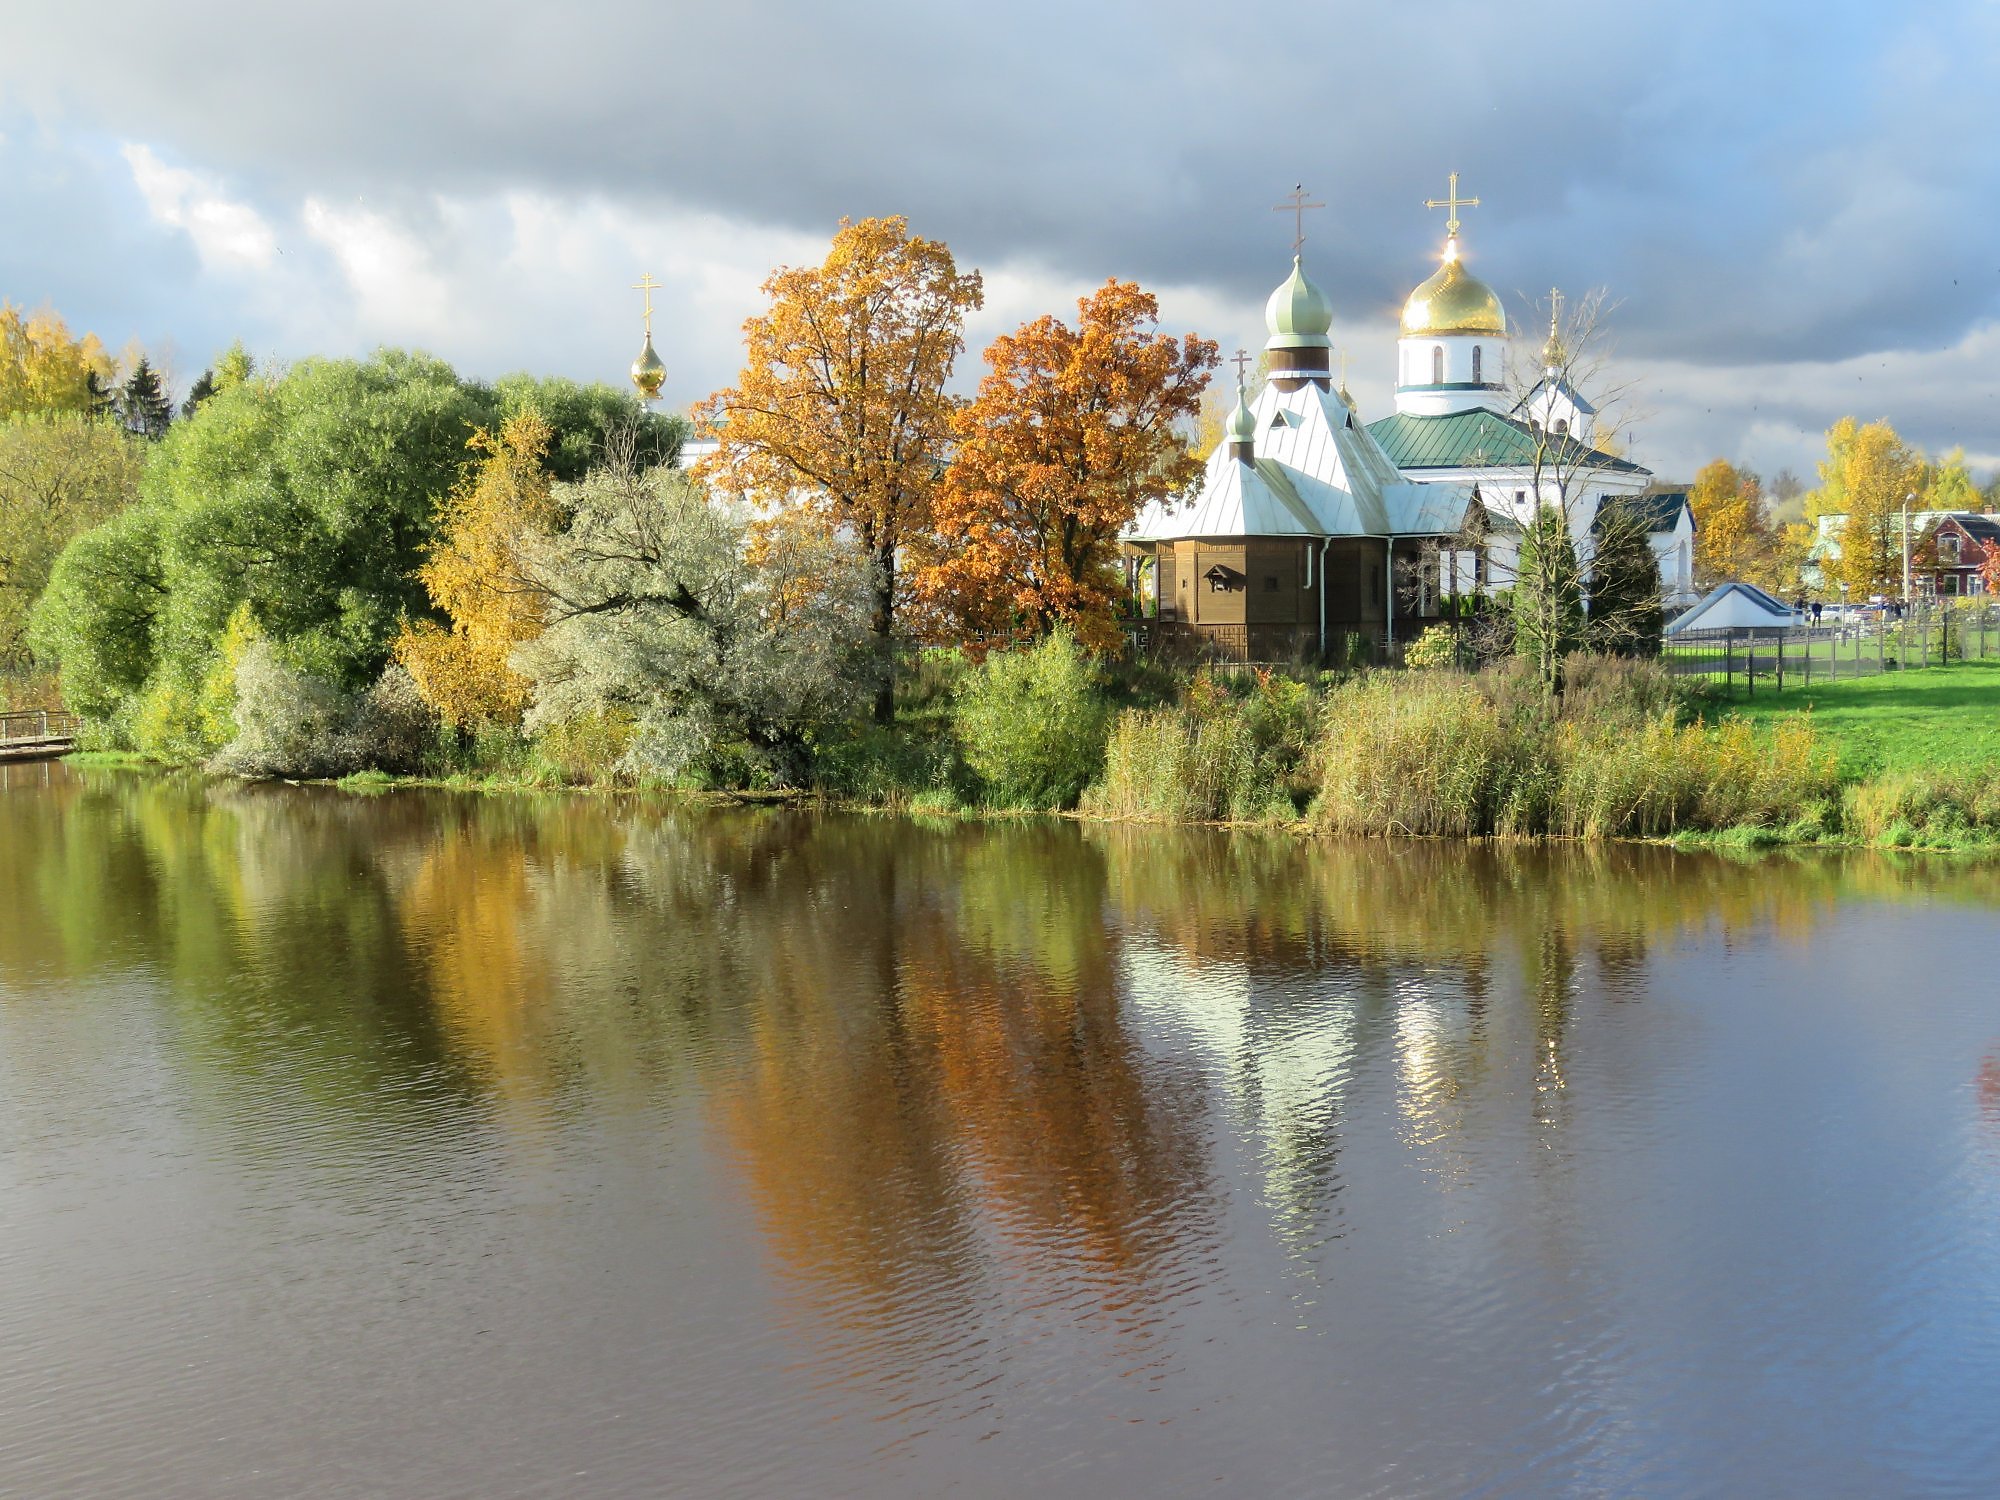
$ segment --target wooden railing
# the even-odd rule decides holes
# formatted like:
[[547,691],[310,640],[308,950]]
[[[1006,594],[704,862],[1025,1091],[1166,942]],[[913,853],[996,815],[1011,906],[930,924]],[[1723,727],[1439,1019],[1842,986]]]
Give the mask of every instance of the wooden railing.
[[68,740],[75,739],[80,722],[75,714],[61,710],[28,710],[0,713],[0,745]]

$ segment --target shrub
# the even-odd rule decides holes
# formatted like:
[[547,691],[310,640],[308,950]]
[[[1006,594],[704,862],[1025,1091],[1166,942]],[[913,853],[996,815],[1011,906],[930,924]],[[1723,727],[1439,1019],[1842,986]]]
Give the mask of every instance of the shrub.
[[882,726],[871,723],[861,726],[852,734],[819,747],[814,764],[815,785],[822,791],[874,805],[905,808],[927,794],[944,793],[955,798],[956,757],[948,737],[916,731],[906,725]]
[[339,777],[370,769],[403,774],[421,770],[436,741],[437,723],[406,670],[392,666],[366,691],[356,694],[285,663],[267,641],[255,641],[245,651],[236,673],[236,736],[215,758],[216,769],[244,776]]
[[1451,625],[1437,624],[1428,627],[1404,649],[1404,665],[1413,670],[1438,670],[1454,668],[1462,664],[1462,654],[1458,632]]
[[1032,648],[994,654],[966,678],[955,705],[954,726],[966,762],[996,804],[1054,809],[1072,806],[1103,765],[1108,712],[1097,686],[1094,662],[1067,630],[1059,629]]

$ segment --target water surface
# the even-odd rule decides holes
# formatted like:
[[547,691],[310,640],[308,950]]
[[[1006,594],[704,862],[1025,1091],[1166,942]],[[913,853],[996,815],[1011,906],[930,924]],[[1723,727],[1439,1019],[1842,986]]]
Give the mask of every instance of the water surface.
[[30,1496],[1528,1496],[1969,1495],[2000,1494],[2000,873],[1880,859],[1735,861],[1654,851],[1305,844],[1235,835],[1050,825],[967,826],[592,799],[341,793],[37,765],[0,770],[0,1494]]

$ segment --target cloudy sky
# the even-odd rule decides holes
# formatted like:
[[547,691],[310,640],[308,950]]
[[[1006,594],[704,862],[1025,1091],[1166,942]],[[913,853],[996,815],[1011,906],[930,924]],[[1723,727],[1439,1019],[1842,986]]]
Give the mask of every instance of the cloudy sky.
[[1546,288],[1604,288],[1614,303],[1608,350],[1634,394],[1635,457],[1680,478],[1712,455],[1806,474],[1839,415],[1885,416],[1933,452],[1963,444],[1980,467],[2000,465],[2000,157],[1993,145],[2000,7],[1983,0],[1864,4],[1294,1],[1290,4],[1009,0],[710,0],[706,2],[347,0],[341,6],[202,0],[172,6],[8,0],[0,67],[0,295],[164,357],[183,386],[231,337],[275,358],[418,345],[483,376],[520,368],[618,380],[636,351],[639,273],[662,279],[655,329],[676,406],[730,380],[768,269],[818,259],[838,218],[902,212],[988,278],[972,346],[1116,274],[1159,291],[1167,319],[1233,346],[1262,342],[1261,299],[1285,275],[1292,222],[1270,208],[1298,181],[1329,206],[1309,219],[1308,269],[1334,297],[1353,387],[1369,417],[1388,410],[1396,311],[1442,241],[1442,216],[1422,209],[1454,168],[1484,204],[1466,214],[1468,259],[1525,324]]

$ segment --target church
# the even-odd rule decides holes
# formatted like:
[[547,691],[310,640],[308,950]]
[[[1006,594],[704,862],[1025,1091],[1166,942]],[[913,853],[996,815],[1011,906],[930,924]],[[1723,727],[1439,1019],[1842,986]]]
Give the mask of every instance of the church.
[[1304,272],[1301,235],[1290,275],[1267,300],[1266,383],[1251,397],[1239,371],[1237,403],[1198,483],[1188,495],[1146,508],[1124,536],[1129,580],[1160,645],[1241,660],[1324,659],[1356,649],[1380,653],[1461,609],[1472,597],[1508,587],[1523,525],[1545,503],[1563,508],[1585,566],[1607,506],[1635,506],[1651,539],[1668,607],[1690,596],[1693,524],[1684,489],[1661,485],[1643,466],[1597,447],[1597,411],[1563,376],[1566,364],[1554,318],[1536,382],[1524,392],[1509,388],[1510,331],[1500,297],[1464,267],[1457,212],[1478,200],[1459,198],[1454,173],[1449,198],[1426,203],[1450,210],[1441,265],[1408,298],[1401,317],[1394,413],[1368,423],[1332,372],[1332,306]]

